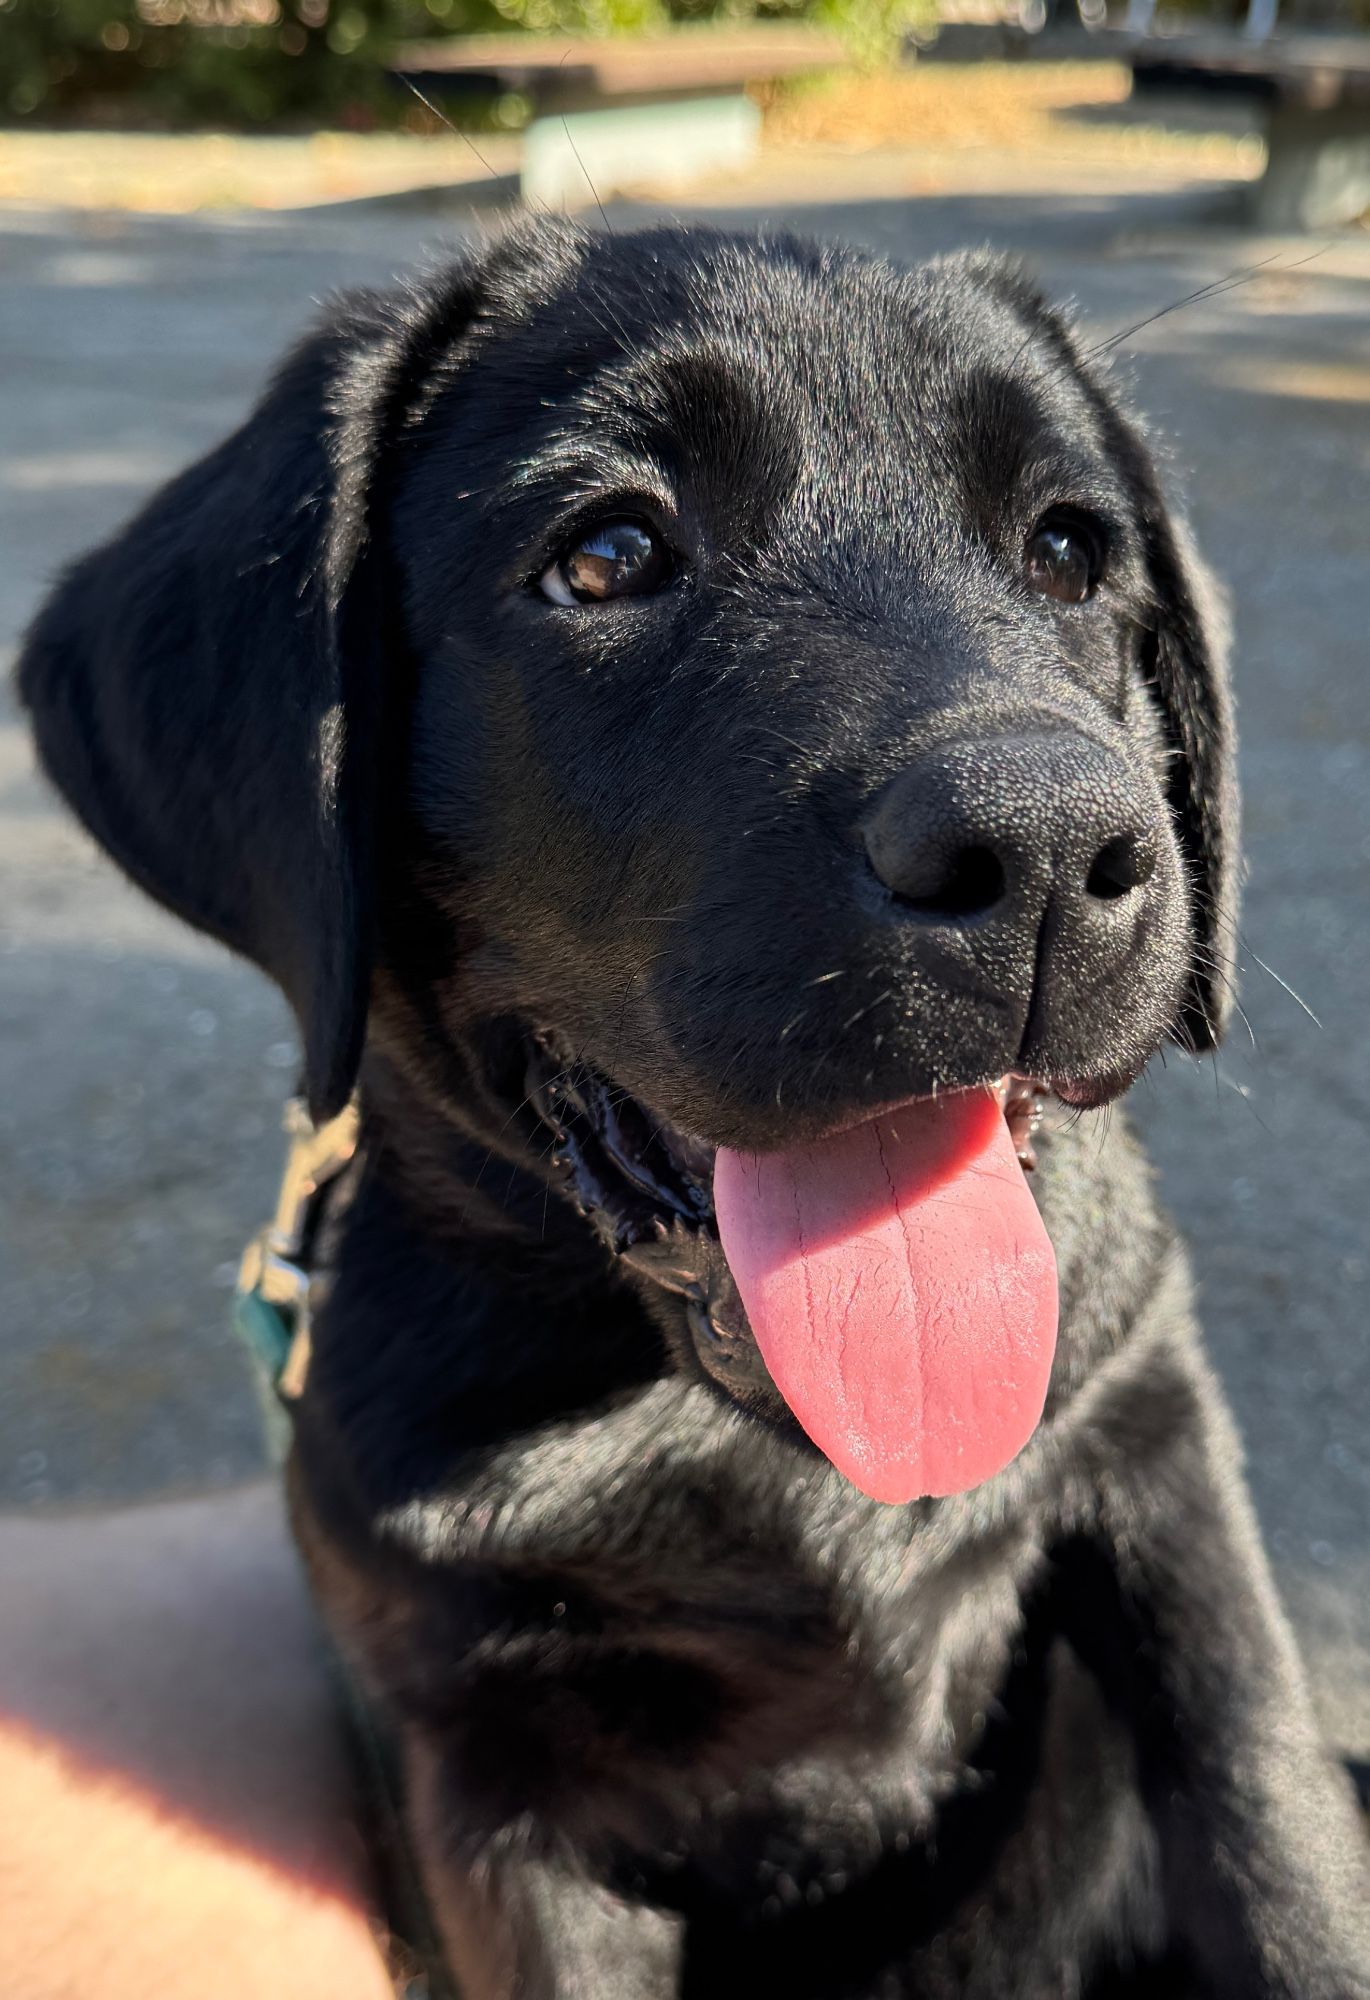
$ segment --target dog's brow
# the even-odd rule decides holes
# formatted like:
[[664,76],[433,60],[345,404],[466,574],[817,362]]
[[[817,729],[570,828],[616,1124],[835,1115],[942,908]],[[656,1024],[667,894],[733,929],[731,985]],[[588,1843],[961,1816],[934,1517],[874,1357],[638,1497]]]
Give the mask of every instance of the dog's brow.
[[1054,481],[1079,488],[1119,498],[1118,484],[1095,417],[1083,393],[1073,397],[1071,408],[1061,408],[1060,393],[1076,387],[1067,373],[1052,377],[1049,384],[1005,372],[998,364],[988,364],[973,370],[948,401],[955,425],[956,466],[978,465],[982,477],[994,474],[1035,484]]
[[617,440],[590,437],[562,438],[540,445],[515,466],[510,483],[522,493],[540,492],[550,499],[574,497],[600,491],[608,493],[635,490],[669,503],[676,483],[662,461],[620,445]]

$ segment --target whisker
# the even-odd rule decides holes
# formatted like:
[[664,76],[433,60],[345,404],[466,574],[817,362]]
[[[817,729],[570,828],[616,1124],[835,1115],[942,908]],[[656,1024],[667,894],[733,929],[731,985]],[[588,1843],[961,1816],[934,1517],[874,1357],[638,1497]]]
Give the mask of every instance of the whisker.
[[561,120],[564,135],[590,190],[605,230],[609,235],[614,233],[603,204],[585,165],[584,161],[570,132],[568,120],[564,115]]
[[1247,953],[1253,961],[1287,993],[1320,1031],[1324,1029],[1324,1025],[1314,1011],[1296,990],[1267,964],[1258,954],[1246,946]]
[[1246,934],[1235,922],[1213,907],[1211,900],[1200,891],[1196,891],[1196,900],[1210,921],[1220,927],[1225,925],[1231,942],[1290,996],[1315,1025],[1322,1031],[1325,1025],[1294,987],[1279,974],[1253,949]]
[[[1247,267],[1242,267],[1208,283],[1164,306],[1085,351],[1086,360],[1109,352],[1136,333],[1165,317],[1188,306],[1239,288],[1252,281],[1264,270],[1277,261],[1282,252],[1277,251]],[[1280,265],[1282,271],[1296,269],[1326,254],[1332,246],[1329,241],[1303,256]]]
[[400,80],[427,111],[465,144],[493,180],[498,180],[500,176],[478,148],[469,134],[460,130],[451,119],[429,100],[407,75],[400,74]]

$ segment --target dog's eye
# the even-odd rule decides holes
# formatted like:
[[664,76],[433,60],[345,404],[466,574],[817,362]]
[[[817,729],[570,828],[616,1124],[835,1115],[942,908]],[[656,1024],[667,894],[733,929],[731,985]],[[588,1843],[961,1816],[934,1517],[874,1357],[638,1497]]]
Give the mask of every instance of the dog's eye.
[[1065,510],[1053,510],[1041,519],[1026,542],[1024,562],[1025,578],[1030,588],[1062,602],[1079,603],[1089,598],[1097,587],[1103,568],[1102,537],[1089,521]]
[[624,518],[599,523],[552,562],[538,579],[543,595],[558,605],[593,604],[614,598],[652,594],[672,579],[672,559],[664,543],[642,522]]

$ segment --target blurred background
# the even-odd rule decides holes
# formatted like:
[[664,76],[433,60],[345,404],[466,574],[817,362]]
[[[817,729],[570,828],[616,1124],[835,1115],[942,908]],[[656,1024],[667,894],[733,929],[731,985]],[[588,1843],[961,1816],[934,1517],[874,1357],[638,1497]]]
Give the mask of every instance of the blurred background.
[[[1262,1525],[1334,1742],[1370,1756],[1370,1067],[1362,1047],[1370,988],[1370,744],[1366,621],[1370,446],[1370,0],[1267,0],[1181,8],[1138,0],[794,0],[0,0],[0,649],[7,657],[53,572],[239,419],[269,364],[335,287],[377,281],[527,204],[577,209],[620,230],[660,213],[787,225],[910,258],[982,241],[1025,254],[1050,292],[1074,303],[1148,417],[1235,610],[1250,867],[1242,952],[1244,1024],[1218,1063],[1160,1065],[1131,1098],[1197,1260],[1210,1345],[1243,1428]],[[257,976],[145,904],[93,850],[39,781],[7,682],[0,711],[0,1505],[30,1509],[234,1484],[263,1463],[252,1384],[227,1324],[239,1249],[272,1205],[297,1046],[285,1007]]]

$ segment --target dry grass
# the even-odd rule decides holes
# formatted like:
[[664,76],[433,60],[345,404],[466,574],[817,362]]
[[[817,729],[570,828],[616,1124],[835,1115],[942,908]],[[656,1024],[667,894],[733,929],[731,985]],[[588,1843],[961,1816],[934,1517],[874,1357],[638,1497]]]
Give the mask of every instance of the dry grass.
[[1089,114],[1126,106],[1130,93],[1130,72],[1120,63],[984,63],[965,65],[928,62],[903,72],[871,77],[846,77],[777,95],[766,109],[765,131],[771,144],[804,148],[819,146],[863,153],[883,148],[979,151],[986,148],[1122,165],[1150,160],[1172,166],[1190,162],[1205,175],[1224,170],[1241,179],[1258,169],[1261,147],[1252,138],[1219,131],[1174,131],[1136,120],[1130,113],[1119,119],[1091,121]]

